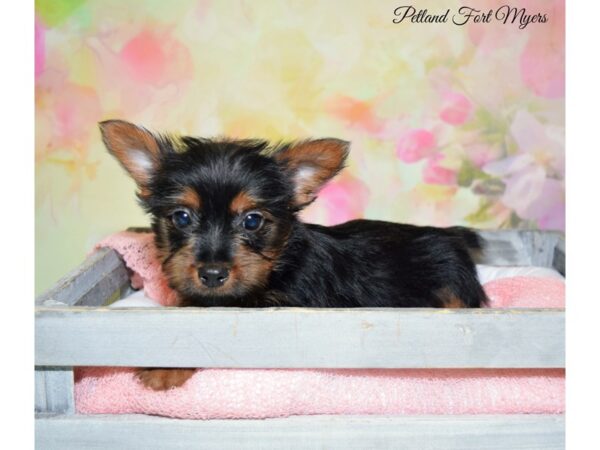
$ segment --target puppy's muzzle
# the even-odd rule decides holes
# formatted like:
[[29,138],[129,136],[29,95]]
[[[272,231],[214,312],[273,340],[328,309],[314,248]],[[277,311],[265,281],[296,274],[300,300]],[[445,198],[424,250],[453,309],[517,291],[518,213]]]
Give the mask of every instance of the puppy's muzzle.
[[199,268],[198,273],[202,284],[210,288],[218,287],[223,285],[229,276],[229,268],[223,265],[211,264]]

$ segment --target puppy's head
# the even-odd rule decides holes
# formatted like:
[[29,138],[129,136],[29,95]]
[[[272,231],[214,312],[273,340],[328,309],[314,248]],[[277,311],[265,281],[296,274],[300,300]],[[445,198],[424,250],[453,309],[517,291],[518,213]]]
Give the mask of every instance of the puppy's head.
[[271,272],[276,269],[278,259],[284,250],[296,218],[296,213],[315,199],[319,189],[342,168],[348,151],[348,143],[337,139],[311,140],[271,147],[267,142],[246,140],[211,140],[186,137],[173,138],[154,134],[145,129],[124,121],[112,120],[100,123],[103,141],[111,154],[116,158],[136,182],[141,205],[150,213],[163,270],[171,285],[180,295],[181,303],[210,303],[208,299],[242,298],[247,295],[259,293],[266,288]]

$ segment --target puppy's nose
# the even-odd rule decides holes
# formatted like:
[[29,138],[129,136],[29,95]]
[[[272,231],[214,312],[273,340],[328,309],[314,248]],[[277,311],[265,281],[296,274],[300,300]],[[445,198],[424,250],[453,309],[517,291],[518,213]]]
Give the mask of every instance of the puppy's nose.
[[227,279],[229,275],[229,270],[227,267],[219,265],[207,265],[200,268],[198,272],[200,277],[201,282],[206,286],[212,288],[220,286],[224,284]]

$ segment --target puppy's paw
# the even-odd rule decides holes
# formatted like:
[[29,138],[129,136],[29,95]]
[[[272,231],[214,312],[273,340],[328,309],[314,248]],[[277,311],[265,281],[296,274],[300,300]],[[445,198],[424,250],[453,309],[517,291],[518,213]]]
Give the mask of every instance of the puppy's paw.
[[144,386],[156,391],[165,390],[181,386],[195,373],[196,369],[173,369],[151,368],[145,368],[143,369],[138,369],[137,376]]

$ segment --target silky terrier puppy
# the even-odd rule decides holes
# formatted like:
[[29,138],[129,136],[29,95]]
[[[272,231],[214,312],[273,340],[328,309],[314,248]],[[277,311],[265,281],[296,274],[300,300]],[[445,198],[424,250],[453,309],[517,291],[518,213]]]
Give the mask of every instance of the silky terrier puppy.
[[356,220],[330,227],[300,222],[297,214],[316,199],[319,189],[342,169],[349,150],[349,143],[333,138],[309,140],[273,145],[261,140],[209,139],[160,135],[125,121],[109,120],[100,124],[103,141],[108,149],[137,183],[139,203],[150,214],[157,247],[164,274],[177,294],[180,306],[282,307],[427,307],[446,308],[479,307],[487,301],[478,279],[472,255],[481,249],[481,240],[475,232],[463,227],[442,228],[426,227],[371,220]]

